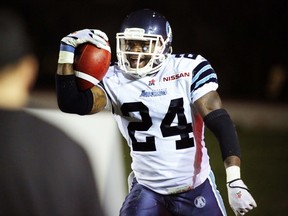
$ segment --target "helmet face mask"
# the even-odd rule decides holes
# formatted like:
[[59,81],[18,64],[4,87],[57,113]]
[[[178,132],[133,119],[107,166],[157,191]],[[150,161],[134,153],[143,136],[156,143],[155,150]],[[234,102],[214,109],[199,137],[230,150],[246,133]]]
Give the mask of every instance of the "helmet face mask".
[[135,12],[129,15],[123,22],[120,32],[116,34],[116,50],[119,67],[125,72],[138,78],[151,74],[156,73],[160,68],[170,52],[171,52],[172,32],[169,24],[165,17],[158,13],[148,9],[144,9]]

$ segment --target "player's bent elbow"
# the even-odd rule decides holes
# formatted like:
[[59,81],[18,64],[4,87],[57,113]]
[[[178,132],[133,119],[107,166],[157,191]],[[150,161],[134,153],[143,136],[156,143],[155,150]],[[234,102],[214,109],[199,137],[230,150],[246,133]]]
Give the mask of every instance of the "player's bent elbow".
[[92,109],[93,105],[93,98],[92,94],[90,90],[88,90],[84,92],[78,92],[78,94],[71,95],[64,97],[58,94],[57,100],[59,109],[63,112],[68,113],[78,114],[81,115],[85,115],[90,113]]
[[91,110],[90,113],[91,114],[97,113],[103,110],[104,110],[105,107],[107,102],[106,96],[104,92],[100,87],[96,86],[95,86],[90,89],[92,93],[93,97],[93,105]]
[[76,84],[74,75],[56,75],[56,84],[57,100],[59,109],[64,112],[68,113],[72,113],[82,115],[89,114],[93,106],[93,95],[90,89],[89,89],[85,91],[79,91]]

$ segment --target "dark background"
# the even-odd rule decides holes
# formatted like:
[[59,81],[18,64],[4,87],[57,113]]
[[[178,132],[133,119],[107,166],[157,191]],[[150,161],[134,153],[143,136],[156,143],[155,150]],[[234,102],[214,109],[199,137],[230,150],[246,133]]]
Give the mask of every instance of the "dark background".
[[[104,1],[90,0],[69,1],[65,0],[24,0],[12,1],[2,0],[1,6],[8,6],[17,10],[28,23],[38,57],[40,61],[40,72],[35,89],[54,88],[54,74],[56,70],[59,47],[59,43],[62,37],[75,30],[86,28],[94,28],[103,30],[109,36],[113,54],[113,60],[115,60],[115,36],[124,17],[133,10],[146,7],[156,10],[166,16],[172,26],[173,36],[173,49],[175,53],[185,53],[189,52],[198,53],[208,59],[218,74],[220,85],[219,91],[223,98],[227,98],[279,102],[288,102],[287,83],[288,76],[287,72],[288,24],[288,0],[223,1],[193,0],[162,1],[152,0],[141,1],[133,0],[108,0]],[[272,83],[269,74],[274,66],[280,66],[284,75],[282,85],[274,96],[269,96],[267,90],[267,84]]]

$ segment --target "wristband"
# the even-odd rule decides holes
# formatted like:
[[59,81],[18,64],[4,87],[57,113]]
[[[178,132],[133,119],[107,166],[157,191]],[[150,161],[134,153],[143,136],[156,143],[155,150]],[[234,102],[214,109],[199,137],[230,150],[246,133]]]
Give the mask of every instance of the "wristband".
[[58,61],[58,63],[62,64],[64,63],[68,63],[73,64],[74,60],[74,55],[75,47],[65,44],[61,43],[60,48],[59,56]]
[[241,178],[240,173],[240,167],[238,166],[231,166],[227,168],[226,169],[226,177],[227,183],[231,182],[232,180],[239,179]]

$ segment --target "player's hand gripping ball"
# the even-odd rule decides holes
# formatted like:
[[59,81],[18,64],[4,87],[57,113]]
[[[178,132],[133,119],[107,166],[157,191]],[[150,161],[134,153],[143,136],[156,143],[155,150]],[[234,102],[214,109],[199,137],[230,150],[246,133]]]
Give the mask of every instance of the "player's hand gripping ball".
[[99,48],[93,44],[89,43],[85,43],[78,46],[75,51],[74,61],[74,65],[73,65],[76,77],[76,81],[79,89],[83,91],[88,89],[92,87],[98,83],[105,75],[109,67],[111,59],[111,53],[107,49]]

